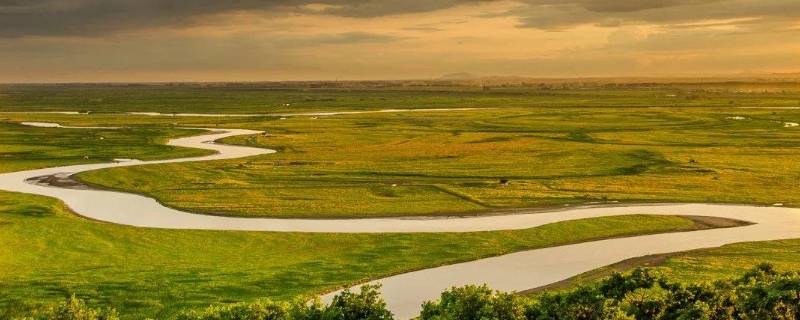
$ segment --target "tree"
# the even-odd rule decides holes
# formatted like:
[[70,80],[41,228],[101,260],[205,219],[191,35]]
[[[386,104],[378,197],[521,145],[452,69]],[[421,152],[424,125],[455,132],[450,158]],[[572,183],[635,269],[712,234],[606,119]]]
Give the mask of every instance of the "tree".
[[435,302],[427,302],[423,304],[420,320],[519,320],[526,319],[524,306],[522,298],[512,294],[493,291],[485,285],[479,286],[470,285],[462,287],[455,287],[442,293],[439,300]]

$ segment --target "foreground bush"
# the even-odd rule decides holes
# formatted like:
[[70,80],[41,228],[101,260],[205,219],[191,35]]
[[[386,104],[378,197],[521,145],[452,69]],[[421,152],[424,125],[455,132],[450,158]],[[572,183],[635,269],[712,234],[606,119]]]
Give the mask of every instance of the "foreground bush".
[[33,312],[31,316],[20,319],[29,320],[119,320],[117,312],[113,309],[108,309],[104,310],[91,308],[86,305],[84,301],[73,295],[65,301],[55,306]]
[[[673,281],[648,269],[638,269],[626,274],[617,273],[595,284],[586,285],[564,292],[543,294],[533,297],[528,297],[494,291],[486,286],[469,286],[453,288],[442,293],[439,300],[423,303],[420,320],[535,320],[554,319],[577,320],[743,320],[800,319],[800,272],[778,273],[769,265],[763,263],[737,279],[710,283],[684,284]],[[378,291],[379,287],[366,285],[357,293],[346,290],[335,297],[329,305],[323,305],[318,300],[311,303],[300,301],[293,303],[275,302],[267,300],[209,307],[205,309],[188,311],[178,316],[178,320],[386,320],[393,319]],[[23,319],[90,320],[118,320],[116,312],[89,308],[74,296],[65,302]]]
[[356,320],[386,320],[393,319],[391,312],[387,310],[378,290],[379,286],[366,285],[361,287],[360,292],[356,293],[346,290],[335,296],[329,305],[322,305],[318,300],[311,303],[299,301],[292,304],[276,302],[265,300],[248,304],[244,303],[210,307],[206,309],[189,311],[179,316],[178,320]]
[[512,294],[493,291],[486,286],[474,286],[470,285],[443,292],[439,301],[423,303],[420,319],[440,320],[451,319],[468,320],[501,319],[505,320],[518,319],[525,319],[525,302],[523,298]]
[[739,279],[715,282],[711,284],[694,284],[686,285],[671,281],[647,269],[638,269],[628,274],[615,274],[597,284],[584,286],[566,292],[545,294],[532,298],[521,297],[495,292],[484,286],[480,287],[470,286],[452,289],[443,293],[438,301],[424,303],[420,320],[460,320],[464,319],[499,320],[511,320],[568,319],[572,320],[611,319],[671,320],[718,319],[766,320],[771,319],[800,319],[800,276],[797,272],[787,273],[778,273],[769,265],[760,265]]

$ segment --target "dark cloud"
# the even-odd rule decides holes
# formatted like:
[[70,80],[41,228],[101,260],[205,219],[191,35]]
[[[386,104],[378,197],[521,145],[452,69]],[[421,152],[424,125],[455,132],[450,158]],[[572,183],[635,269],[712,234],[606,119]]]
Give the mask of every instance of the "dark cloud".
[[204,1],[188,1],[184,3],[173,0],[132,0],[128,1],[116,0],[31,0],[27,1],[5,0],[0,2],[0,36],[55,35],[68,35],[87,36],[105,34],[121,30],[164,25],[187,24],[202,15],[239,9],[245,10],[258,8],[260,1],[237,1],[233,2],[208,0]]
[[[253,12],[265,16],[295,13],[308,13],[363,18],[434,11],[470,3],[489,2],[493,0],[226,0],[0,0],[0,37],[49,36],[100,36],[123,31],[133,31],[162,26],[176,27],[207,24],[214,15],[242,11]],[[709,19],[759,18],[766,20],[778,20],[795,21],[800,18],[800,1],[796,0],[519,0],[522,4],[516,9],[505,14],[519,18],[520,26],[550,30],[559,30],[585,24],[608,26],[643,23],[669,24],[688,23]]]
[[719,2],[724,0],[573,0],[569,1],[555,0],[532,0],[527,3],[542,5],[573,5],[592,12],[606,13],[631,12],[654,9],[678,6],[682,5],[705,4]]
[[322,45],[343,45],[369,43],[385,43],[404,39],[406,38],[389,35],[360,32],[346,32],[348,33],[327,34],[298,38],[296,37],[292,38],[274,39],[273,45],[293,47],[304,47]]
[[[122,31],[163,26],[182,26],[203,23],[209,16],[238,11],[253,11],[265,15],[299,12],[324,14],[353,17],[371,17],[430,11],[447,8],[474,0],[444,0],[440,1],[418,0],[237,0],[233,1],[211,0],[0,0],[0,36],[7,37],[30,36],[96,36]],[[313,4],[326,6],[320,10],[310,10],[304,6]]]
[[342,16],[355,17],[370,17],[391,15],[413,13],[425,12],[449,8],[455,6],[467,3],[478,2],[481,0],[368,0],[366,1],[342,1],[335,7],[322,11],[325,13]]
[[790,23],[800,18],[800,1],[792,0],[627,0],[566,0],[562,1],[550,0],[527,0],[523,6],[506,14],[520,18],[520,26],[550,30],[561,30],[579,25],[590,24],[602,26],[617,26],[625,24],[634,24],[649,23],[666,25],[691,23],[707,20],[745,19],[750,18],[772,23],[776,20]]

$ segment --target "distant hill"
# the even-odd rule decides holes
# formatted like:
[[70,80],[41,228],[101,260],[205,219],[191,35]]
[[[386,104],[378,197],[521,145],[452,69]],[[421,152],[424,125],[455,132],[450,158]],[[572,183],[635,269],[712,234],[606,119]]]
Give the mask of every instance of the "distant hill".
[[480,78],[479,76],[469,73],[464,72],[461,72],[457,73],[452,73],[443,75],[438,79],[445,80],[470,80]]

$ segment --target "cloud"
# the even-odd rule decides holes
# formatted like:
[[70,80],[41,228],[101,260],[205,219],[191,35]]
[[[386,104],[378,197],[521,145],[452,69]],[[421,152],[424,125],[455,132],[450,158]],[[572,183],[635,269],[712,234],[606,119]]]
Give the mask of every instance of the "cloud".
[[519,17],[520,26],[548,30],[562,30],[581,25],[616,26],[627,24],[659,24],[664,25],[690,23],[711,20],[718,20],[752,18],[772,23],[779,21],[785,22],[787,25],[800,18],[800,1],[792,0],[627,0],[567,0],[563,1],[549,0],[526,0],[523,5],[506,14]]
[[406,27],[402,29],[409,31],[424,32],[436,32],[443,31],[443,29],[435,27],[429,26],[409,26],[411,27]]
[[421,78],[456,72],[545,76],[626,75],[721,74],[753,70],[788,72],[800,65],[800,0],[508,0],[483,2],[467,0],[229,0],[0,0],[0,81],[71,81],[329,79]]
[[723,0],[570,0],[565,1],[557,0],[532,0],[527,2],[531,4],[548,5],[565,5],[567,4],[576,6],[592,12],[605,13],[633,12],[647,10],[687,5],[705,4],[719,2]]
[[256,12],[265,16],[295,13],[320,14],[362,18],[432,11],[451,7],[473,1],[469,0],[444,0],[440,1],[418,0],[242,0],[230,1],[208,0],[21,0],[0,0],[0,37],[43,36],[97,36],[118,32],[166,26],[174,27],[201,24],[211,16],[227,13],[245,11]]
[[254,1],[237,1],[235,7],[222,1],[192,1],[190,5],[181,5],[176,1],[139,0],[131,1],[77,0],[32,0],[26,1],[6,0],[0,2],[0,36],[12,37],[19,36],[48,36],[55,35],[90,36],[110,33],[122,30],[164,25],[186,24],[198,16],[240,8],[244,9],[254,6]]
[[344,32],[346,33],[325,34],[302,37],[281,38],[273,39],[273,44],[278,46],[301,47],[312,47],[320,45],[345,45],[371,43],[386,43],[406,39],[405,37],[401,37],[383,34],[379,34],[363,32]]
[[[451,8],[462,5],[495,2],[491,0],[247,0],[224,1],[215,0],[0,0],[0,37],[47,36],[75,36],[90,37],[128,31],[136,31],[160,27],[181,27],[205,24],[216,15],[239,12],[250,12],[266,17],[299,13],[304,14],[365,18],[429,12]],[[549,30],[562,30],[585,24],[604,26],[618,26],[624,24],[651,23],[663,24],[692,22],[710,19],[731,19],[751,17],[792,21],[800,18],[800,1],[794,0],[517,0],[521,5],[505,14],[519,19],[519,26]]]
[[481,2],[478,0],[384,0],[369,0],[367,1],[342,1],[338,6],[332,7],[321,12],[340,16],[355,17],[373,17],[380,16],[426,12],[444,9],[467,3]]

